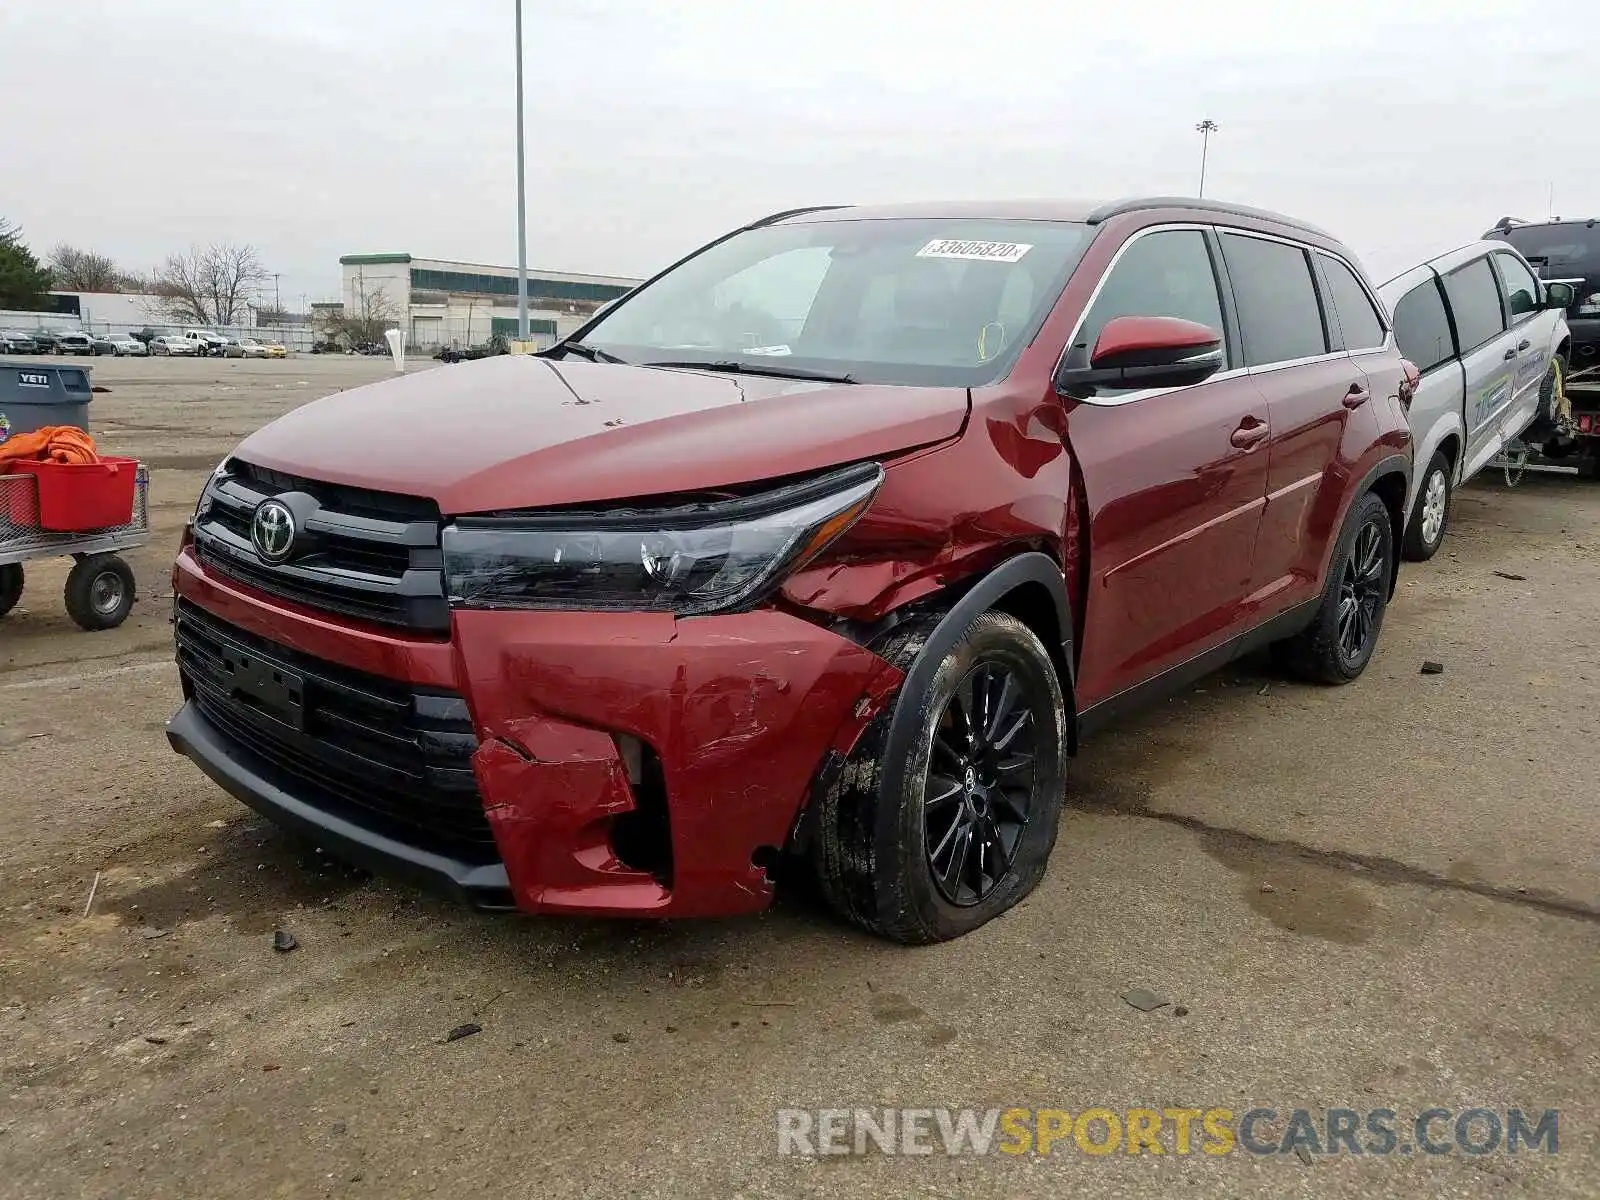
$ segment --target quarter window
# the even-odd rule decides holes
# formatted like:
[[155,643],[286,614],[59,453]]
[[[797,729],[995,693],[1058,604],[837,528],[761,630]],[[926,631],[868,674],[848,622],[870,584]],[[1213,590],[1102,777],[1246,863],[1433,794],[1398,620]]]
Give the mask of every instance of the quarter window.
[[1394,326],[1397,343],[1402,355],[1424,372],[1450,359],[1454,353],[1453,339],[1447,314],[1437,281],[1432,278],[1403,295],[1394,311]]
[[1083,323],[1073,348],[1086,357],[1091,354],[1106,323],[1120,316],[1165,316],[1194,321],[1222,334],[1223,320],[1215,273],[1203,233],[1198,230],[1162,230],[1137,237],[1126,248],[1110,272]]
[[1494,277],[1487,259],[1481,258],[1444,276],[1446,292],[1454,318],[1462,354],[1475,349],[1499,335],[1505,328],[1500,298]]
[[1318,255],[1347,351],[1358,351],[1382,346],[1385,336],[1383,322],[1366,291],[1350,268],[1342,261],[1326,255]]
[[1239,315],[1246,362],[1255,366],[1321,355],[1329,350],[1306,253],[1301,248],[1286,243],[1224,232],[1221,239]]
[[1495,253],[1492,257],[1497,267],[1504,289],[1513,322],[1539,310],[1539,293],[1538,284],[1533,275],[1521,261],[1507,253]]

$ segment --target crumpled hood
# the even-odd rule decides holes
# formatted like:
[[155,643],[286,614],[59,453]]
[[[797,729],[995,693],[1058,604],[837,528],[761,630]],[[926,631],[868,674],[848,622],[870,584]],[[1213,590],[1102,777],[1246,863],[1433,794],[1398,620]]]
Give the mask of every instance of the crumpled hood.
[[245,440],[235,454],[253,464],[313,479],[433,498],[446,515],[641,497],[754,482],[893,453],[950,438],[959,432],[969,409],[966,389],[826,383],[510,355],[429,369],[336,394],[289,413]]

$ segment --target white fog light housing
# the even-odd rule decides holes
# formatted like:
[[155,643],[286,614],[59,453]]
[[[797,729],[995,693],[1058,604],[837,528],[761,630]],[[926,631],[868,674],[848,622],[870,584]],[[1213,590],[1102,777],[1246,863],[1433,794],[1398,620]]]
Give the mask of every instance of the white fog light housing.
[[459,607],[669,612],[689,616],[734,609],[758,600],[785,574],[802,566],[853,525],[870,504],[885,477],[881,465],[869,462],[749,497],[649,510],[536,512],[458,518],[442,532],[442,546],[449,601]]

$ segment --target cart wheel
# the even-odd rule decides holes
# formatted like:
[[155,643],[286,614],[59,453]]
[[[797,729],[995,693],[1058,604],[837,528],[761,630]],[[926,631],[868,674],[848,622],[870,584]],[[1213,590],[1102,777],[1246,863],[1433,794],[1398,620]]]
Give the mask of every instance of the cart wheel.
[[24,570],[20,564],[0,565],[0,616],[7,614],[18,602],[22,594],[24,586]]
[[81,628],[90,631],[112,629],[122,624],[131,610],[135,597],[135,580],[131,569],[123,559],[114,554],[105,553],[87,556],[77,561],[68,576],[64,598],[68,613]]

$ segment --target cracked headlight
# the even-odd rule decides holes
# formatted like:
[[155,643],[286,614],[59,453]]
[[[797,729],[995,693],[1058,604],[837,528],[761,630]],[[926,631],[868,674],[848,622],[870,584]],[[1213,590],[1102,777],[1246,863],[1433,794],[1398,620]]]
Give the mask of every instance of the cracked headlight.
[[734,608],[758,599],[784,574],[803,565],[852,525],[870,504],[885,476],[878,464],[861,464],[797,484],[738,499],[649,510],[573,511],[459,518],[442,533],[442,547],[450,602],[464,607],[672,612],[683,617]]

